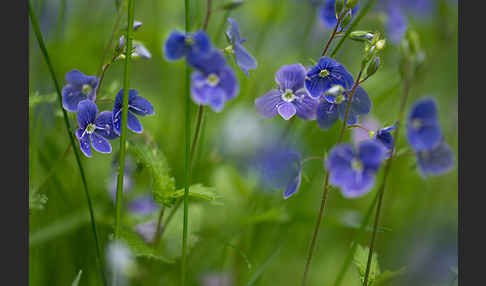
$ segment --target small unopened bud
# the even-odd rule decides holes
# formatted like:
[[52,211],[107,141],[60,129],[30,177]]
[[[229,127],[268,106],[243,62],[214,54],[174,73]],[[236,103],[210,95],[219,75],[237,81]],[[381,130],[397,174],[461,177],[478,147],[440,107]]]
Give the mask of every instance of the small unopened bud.
[[354,31],[350,33],[350,37],[352,40],[361,41],[368,41],[372,39],[374,35],[371,33],[367,31]]
[[381,50],[385,47],[386,41],[385,39],[382,39],[378,41],[375,45],[377,50]]
[[368,65],[367,72],[367,77],[369,77],[376,73],[380,65],[380,59],[381,58],[377,57],[375,59],[371,61],[372,62]]

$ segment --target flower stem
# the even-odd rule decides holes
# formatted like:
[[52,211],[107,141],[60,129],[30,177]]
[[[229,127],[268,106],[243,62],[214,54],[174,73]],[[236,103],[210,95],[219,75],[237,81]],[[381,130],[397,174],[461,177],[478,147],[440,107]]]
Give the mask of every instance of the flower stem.
[[153,242],[154,246],[157,247],[162,233],[162,222],[165,210],[165,206],[163,205],[162,204],[161,209],[159,214],[158,221],[156,227],[156,231]]
[[341,17],[339,15],[337,18],[337,22],[333,30],[331,35],[328,40],[328,41],[321,55],[321,57],[325,56],[329,48],[331,43],[335,37],[341,21]]
[[210,17],[211,17],[212,11],[212,0],[207,0],[207,4],[206,13],[203,26],[203,30],[205,30],[206,31],[208,26]]
[[124,5],[122,5],[117,11],[117,15],[112,33],[106,46],[105,47],[101,60],[100,66],[98,70],[98,74],[97,77],[101,77],[100,76],[104,69],[104,61],[107,55],[112,44],[117,31],[118,31],[118,27],[123,14],[122,12],[123,10]]
[[[120,146],[119,166],[118,171],[115,208],[115,231],[114,235],[115,239],[118,239],[120,234],[120,222],[122,209],[123,189],[123,183],[125,167],[125,159],[127,135],[128,99],[130,84],[130,65],[131,53],[127,52],[125,60],[124,83],[124,88],[122,106],[121,123]],[[126,51],[132,51],[132,39],[134,16],[134,0],[128,0],[128,25],[125,37],[126,39]]]
[[376,0],[369,0],[363,8],[356,18],[346,30],[346,31],[332,52],[330,56],[331,57],[335,57],[337,53],[338,52],[349,35],[351,31],[355,30],[354,29],[358,24],[361,20],[368,12],[373,5],[375,1]]
[[[315,247],[320,226],[324,213],[327,196],[329,189],[329,171],[327,171],[326,174],[322,197],[321,204],[316,224],[309,249],[305,267],[303,276],[302,285],[305,286],[310,265],[312,259],[313,251]],[[346,127],[349,114],[350,106],[353,97],[357,87],[359,84],[364,68],[365,67],[361,67],[357,78],[352,87],[351,92],[347,101],[345,114],[343,122],[339,136],[336,144],[340,144],[343,138]]]
[[96,259],[103,284],[106,285],[106,281],[102,263],[100,247],[97,234],[95,218],[91,199],[84,170],[81,161],[79,151],[76,147],[75,141],[66,110],[62,106],[62,95],[60,86],[57,80],[53,66],[50,60],[38,22],[36,15],[32,9],[30,1],[28,1],[28,5],[29,17],[42,54],[47,65],[58,95],[58,100],[63,116],[66,129],[72,148],[73,148],[76,160],[85,192],[90,216],[91,226],[93,233],[96,249]]
[[379,222],[383,198],[386,188],[386,184],[387,180],[396,151],[396,146],[399,138],[402,122],[404,118],[406,104],[409,92],[410,87],[408,70],[409,64],[407,59],[404,64],[403,95],[399,110],[399,114],[395,136],[394,142],[392,148],[390,157],[387,161],[385,166],[382,184],[380,185],[379,192],[379,197],[378,204],[375,216],[373,230],[371,239],[370,243],[366,270],[363,285],[367,286],[368,284],[370,268],[376,239],[376,235]]

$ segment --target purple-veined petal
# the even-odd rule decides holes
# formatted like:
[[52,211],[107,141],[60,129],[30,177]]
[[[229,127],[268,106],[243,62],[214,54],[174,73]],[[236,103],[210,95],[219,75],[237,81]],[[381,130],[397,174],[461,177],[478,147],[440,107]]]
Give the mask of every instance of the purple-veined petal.
[[344,197],[349,198],[355,198],[360,197],[364,195],[370,191],[374,184],[375,180],[375,175],[373,172],[369,172],[365,171],[366,172],[353,172],[353,176],[352,176],[346,181],[344,185],[341,186],[341,192]]
[[322,130],[326,130],[328,129],[337,121],[338,117],[338,105],[334,104],[332,104],[326,101],[323,101],[318,104],[316,111],[316,117],[318,124],[318,125]]
[[292,103],[286,102],[282,102],[277,108],[278,113],[280,114],[283,119],[288,120],[293,117],[296,113],[296,109],[294,105]]
[[130,112],[128,112],[127,123],[128,129],[136,133],[142,133],[143,129],[143,128],[140,121],[135,115]]
[[302,91],[304,92],[297,92],[295,96],[299,97],[292,102],[293,103],[295,107],[297,112],[295,113],[301,118],[307,120],[312,120],[316,119],[316,115],[317,107],[319,103],[319,101],[309,96],[306,91]]
[[223,109],[225,101],[225,94],[224,90],[218,87],[214,87],[216,88],[212,88],[212,92],[209,95],[209,104],[212,109],[216,112],[220,112]]
[[236,59],[237,64],[247,76],[248,77],[249,76],[248,71],[248,70],[252,70],[257,68],[257,62],[255,58],[239,43],[235,43],[234,46],[234,51]]
[[97,133],[105,138],[110,140],[114,139],[118,137],[118,134],[115,132],[113,124],[113,115],[111,111],[102,111],[95,120],[94,125],[95,123],[96,127],[95,133]]
[[98,109],[95,103],[89,100],[82,100],[78,105],[77,114],[78,126],[84,130],[90,123],[94,123],[96,116],[98,112]]
[[98,135],[95,131],[94,133],[90,134],[91,143],[94,149],[99,152],[102,153],[111,153],[112,149],[111,145],[108,140],[103,137],[104,136]]
[[164,45],[164,54],[166,59],[170,61],[178,60],[179,59],[186,55],[187,49],[185,41],[186,36],[182,33],[178,31],[173,31],[169,36]]
[[232,44],[241,42],[241,37],[239,31],[238,23],[234,19],[230,18],[229,18],[226,20],[230,23],[230,27],[227,29],[226,34],[227,36],[230,40]]
[[148,100],[141,96],[137,95],[130,98],[129,107],[129,111],[133,112],[135,114],[142,116],[150,115],[154,114],[154,109],[152,105]]
[[273,89],[267,93],[263,96],[255,99],[255,103],[256,109],[259,115],[266,118],[273,117],[277,115],[277,106],[281,103],[283,102],[280,91]]
[[79,128],[75,130],[75,133],[77,138],[80,144],[80,148],[83,154],[88,157],[91,157],[92,155],[90,140],[90,138],[89,134],[85,133],[83,129]]
[[224,67],[220,73],[219,74],[219,87],[224,90],[225,94],[225,101],[228,100],[233,99],[238,94],[239,90],[239,85],[235,74],[233,70],[229,67]]
[[304,82],[306,71],[302,64],[293,64],[291,65],[285,65],[280,68],[275,75],[275,80],[281,90],[289,89],[295,92],[296,91],[304,87]]
[[63,108],[71,112],[76,112],[79,102],[87,99],[87,96],[80,91],[81,90],[77,88],[70,84],[68,84],[62,88],[62,98]]
[[288,184],[286,189],[283,194],[284,199],[287,199],[298,191],[299,188],[301,183],[301,172],[299,172],[297,177],[296,177]]

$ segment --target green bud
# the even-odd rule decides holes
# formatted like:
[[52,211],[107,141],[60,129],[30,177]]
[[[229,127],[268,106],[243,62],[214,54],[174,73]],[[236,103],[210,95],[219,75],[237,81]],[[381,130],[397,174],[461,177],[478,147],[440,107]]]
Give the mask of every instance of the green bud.
[[385,47],[386,41],[385,39],[382,39],[375,43],[376,48],[378,51],[383,49]]
[[380,59],[381,58],[377,57],[373,60],[372,60],[370,64],[369,63],[366,73],[367,71],[367,77],[369,77],[376,73],[380,65]]
[[221,7],[221,9],[229,11],[237,8],[243,4],[243,0],[233,0],[232,2],[225,4],[224,3]]
[[345,5],[344,0],[336,0],[335,5],[335,10],[336,18],[340,16],[342,11],[343,10]]
[[360,0],[348,0],[346,4],[346,8],[350,9],[354,9],[355,8],[359,1]]
[[362,41],[370,41],[374,36],[374,34],[370,32],[366,31],[354,31],[350,33],[350,37],[352,40],[364,42]]

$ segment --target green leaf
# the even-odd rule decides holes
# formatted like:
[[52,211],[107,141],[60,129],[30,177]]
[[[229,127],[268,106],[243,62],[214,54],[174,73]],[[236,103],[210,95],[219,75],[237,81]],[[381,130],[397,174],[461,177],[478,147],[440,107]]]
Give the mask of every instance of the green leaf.
[[406,270],[406,267],[403,267],[398,270],[394,271],[387,270],[377,277],[374,283],[369,285],[376,286],[387,285],[388,282],[398,276],[405,274]]
[[277,207],[279,208],[272,208],[262,213],[255,214],[249,217],[243,221],[244,224],[248,224],[269,223],[267,222],[276,223],[282,223],[288,221],[289,217],[285,209],[281,207]]
[[223,4],[221,7],[222,10],[228,10],[226,11],[232,10],[237,8],[243,4],[244,4],[243,0],[235,0],[229,3]]
[[72,286],[78,286],[79,282],[81,278],[82,272],[82,270],[80,269],[77,275],[73,281],[71,285]]
[[[211,187],[207,187],[201,184],[194,184],[189,187],[189,195],[190,197],[199,198],[204,200],[213,201],[215,200],[220,197],[215,193],[215,188]],[[180,190],[176,190],[172,195],[172,198],[176,199],[184,196],[184,189],[178,189]]]
[[170,170],[165,156],[161,150],[155,145],[149,146],[149,145],[137,142],[130,142],[128,145],[128,150],[131,151],[142,165],[149,170],[152,178],[152,194],[155,202],[163,204],[167,206],[173,205],[175,201],[173,197],[175,192],[175,179],[169,174]]
[[149,245],[136,233],[130,229],[126,228],[122,228],[120,232],[120,236],[121,240],[125,241],[131,249],[136,257],[141,257],[155,260],[166,263],[174,263],[174,260],[169,259],[162,255],[154,248]]
[[41,103],[51,103],[56,101],[57,99],[57,94],[55,93],[51,93],[43,95],[40,95],[39,92],[36,91],[32,93],[34,94],[29,95],[29,109],[31,109],[35,107],[37,105]]
[[[353,261],[359,272],[362,284],[364,281],[364,277],[366,272],[369,250],[368,246],[366,248],[360,245],[357,245],[356,251],[354,256]],[[372,285],[377,278],[380,274],[380,269],[376,252],[374,252],[372,257],[368,282],[368,285]]]

